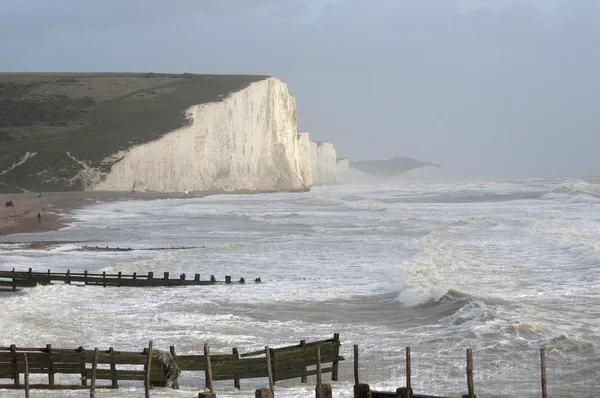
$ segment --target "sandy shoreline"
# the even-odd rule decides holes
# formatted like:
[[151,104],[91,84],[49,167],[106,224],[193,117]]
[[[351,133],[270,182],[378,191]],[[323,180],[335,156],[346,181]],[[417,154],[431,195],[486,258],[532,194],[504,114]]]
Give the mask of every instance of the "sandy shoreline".
[[[12,194],[0,194],[0,243],[10,241],[9,235],[21,233],[43,232],[57,230],[66,226],[74,219],[70,216],[73,210],[97,203],[126,200],[148,200],[184,198],[194,198],[225,194],[248,195],[270,193],[303,192],[309,191],[309,189],[302,190],[260,191],[251,191],[241,190],[233,192],[217,191],[201,191],[185,193],[133,192],[89,191],[57,192],[42,193],[38,198],[35,192],[31,192]],[[7,208],[4,203],[11,200],[14,204],[14,208]],[[38,222],[38,212],[42,219]]]
[[[66,226],[73,220],[70,216],[72,211],[95,203],[125,200],[145,200],[162,199],[179,196],[178,194],[110,192],[95,192],[82,191],[78,192],[55,192],[43,193],[38,198],[34,192],[15,194],[0,194],[0,241],[9,240],[11,234],[37,232],[44,232],[59,229]],[[14,203],[14,208],[7,208],[4,203],[10,200]],[[38,222],[38,212],[42,219]]]

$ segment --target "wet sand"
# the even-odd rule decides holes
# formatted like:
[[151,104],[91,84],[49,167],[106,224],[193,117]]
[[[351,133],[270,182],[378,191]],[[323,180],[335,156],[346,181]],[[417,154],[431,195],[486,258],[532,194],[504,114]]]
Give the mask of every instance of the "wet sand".
[[[43,193],[38,198],[34,192],[15,194],[0,194],[0,241],[10,241],[9,235],[19,233],[42,232],[59,229],[68,225],[72,219],[70,215],[73,210],[95,203],[122,200],[145,200],[162,199],[170,197],[176,197],[180,194],[107,192],[59,192]],[[12,200],[14,207],[6,208],[5,202]],[[37,216],[38,212],[42,216],[40,221]]]
[[[66,226],[73,220],[71,216],[73,210],[97,203],[126,200],[147,200],[201,197],[222,194],[249,194],[272,193],[276,191],[251,191],[241,190],[234,192],[226,192],[219,190],[213,191],[193,191],[188,193],[126,192],[89,191],[65,192],[53,192],[43,193],[38,198],[35,192],[30,192],[14,194],[0,194],[0,243],[9,242],[11,234],[41,232],[57,230]],[[12,200],[14,208],[7,208],[4,203]],[[281,192],[296,192],[301,190],[288,191],[282,190]],[[38,212],[42,217],[38,222]]]

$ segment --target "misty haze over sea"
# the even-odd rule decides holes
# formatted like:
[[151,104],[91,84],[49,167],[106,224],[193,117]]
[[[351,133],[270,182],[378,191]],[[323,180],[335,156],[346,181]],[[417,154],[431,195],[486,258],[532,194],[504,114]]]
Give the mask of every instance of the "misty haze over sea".
[[398,154],[442,165],[447,176],[505,177],[568,176],[598,175],[600,166],[597,110],[600,106],[600,55],[596,43],[600,34],[600,8],[598,0],[507,0],[488,2],[469,0],[372,0],[261,0],[179,1],[175,4],[156,0],[84,2],[73,0],[46,2],[30,0],[5,0],[0,15],[0,71],[129,71],[270,74],[286,82],[297,99],[299,131],[310,131],[312,139],[334,142],[339,155],[355,160],[387,159]]

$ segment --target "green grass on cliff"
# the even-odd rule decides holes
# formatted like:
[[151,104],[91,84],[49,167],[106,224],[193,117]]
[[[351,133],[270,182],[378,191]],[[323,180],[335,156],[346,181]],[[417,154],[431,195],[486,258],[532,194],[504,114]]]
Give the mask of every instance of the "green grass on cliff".
[[[80,184],[69,181],[82,167],[67,156],[68,151],[76,158],[99,167],[101,160],[121,150],[157,139],[166,133],[186,124],[185,110],[193,105],[218,101],[256,81],[264,80],[267,76],[214,75],[114,74],[0,74],[0,191],[19,191],[19,187],[29,190],[74,190],[83,189]],[[22,165],[6,172],[16,161],[24,156],[26,152],[37,152],[35,156]]]

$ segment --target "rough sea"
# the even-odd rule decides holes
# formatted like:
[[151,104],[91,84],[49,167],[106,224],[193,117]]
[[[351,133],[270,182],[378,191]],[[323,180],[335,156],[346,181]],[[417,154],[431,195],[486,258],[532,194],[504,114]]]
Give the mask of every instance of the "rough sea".
[[[247,284],[167,288],[110,288],[57,285],[25,289],[16,295],[0,294],[0,345],[106,348],[141,350],[152,339],[155,347],[166,351],[173,344],[178,353],[201,353],[205,341],[214,353],[230,353],[233,346],[242,352],[329,338],[340,332],[343,360],[338,382],[332,382],[334,397],[353,397],[352,347],[358,343],[361,382],[370,384],[372,389],[392,391],[405,384],[405,346],[412,346],[412,387],[415,393],[457,397],[466,392],[466,348],[473,349],[475,390],[479,397],[530,397],[540,396],[540,347],[546,347],[548,391],[551,397],[600,397],[600,178],[555,178],[551,179],[469,180],[356,184],[313,188],[311,192],[244,195],[222,195],[146,201],[133,200],[96,204],[74,211],[74,223],[59,231],[8,236],[7,241],[66,241],[48,250],[19,250],[0,252],[0,269],[115,272],[200,275],[202,279],[246,278]],[[152,397],[194,397],[203,390],[204,380],[186,372],[180,378],[181,390],[153,389]],[[276,384],[276,397],[314,397],[315,378],[310,376],[308,385],[294,379]],[[254,396],[254,389],[268,387],[268,380],[242,380],[242,391],[235,390],[232,382],[215,382],[218,397]],[[85,245],[141,249],[171,247],[198,247],[190,250],[134,250],[126,252],[89,252],[73,250]],[[133,383],[121,389],[96,393],[102,397],[143,397],[143,383]],[[36,392],[31,396],[86,396],[90,392],[67,393]],[[22,396],[20,392],[0,391],[0,396]]]

